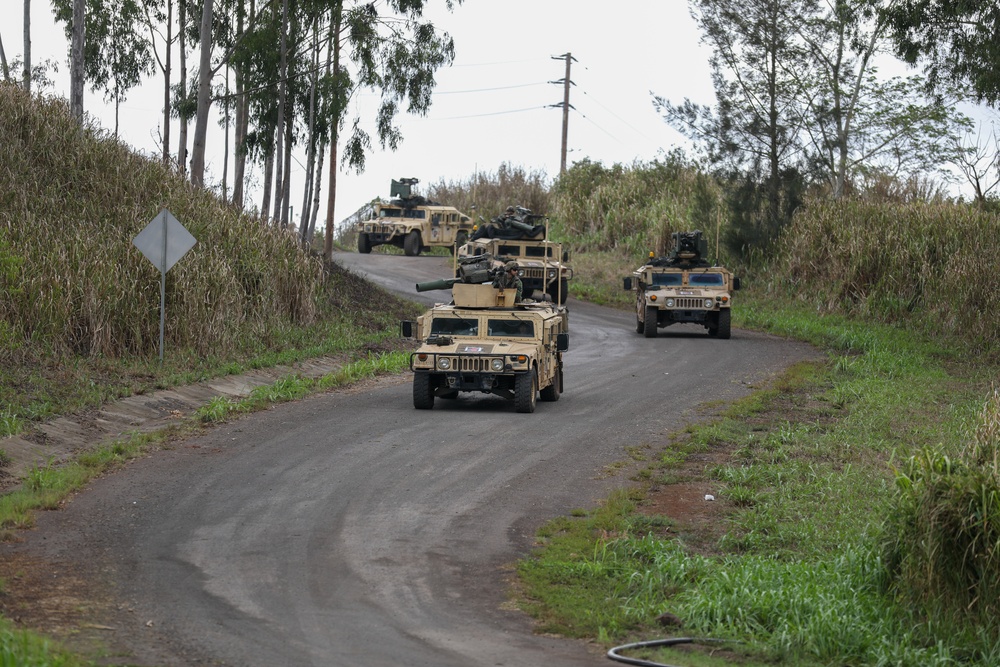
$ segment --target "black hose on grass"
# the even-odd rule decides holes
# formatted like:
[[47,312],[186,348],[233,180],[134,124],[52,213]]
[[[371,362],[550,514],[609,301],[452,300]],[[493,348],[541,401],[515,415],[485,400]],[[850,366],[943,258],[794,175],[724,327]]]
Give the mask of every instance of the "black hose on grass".
[[612,648],[607,653],[608,658],[622,663],[644,667],[676,667],[667,664],[626,657],[618,654],[621,651],[643,648],[651,648],[693,643],[710,644],[732,643],[737,640],[730,640],[710,638],[670,638],[632,643]]

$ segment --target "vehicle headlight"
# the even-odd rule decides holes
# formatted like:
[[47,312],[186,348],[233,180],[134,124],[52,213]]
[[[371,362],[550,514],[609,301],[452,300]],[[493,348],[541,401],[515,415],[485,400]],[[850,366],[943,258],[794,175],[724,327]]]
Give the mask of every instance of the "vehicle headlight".
[[518,275],[519,277],[523,277],[525,276],[525,272],[524,269],[519,269],[518,271]]
[[444,357],[438,358],[438,368],[442,370],[448,370],[450,367],[450,359]]
[[556,271],[554,270],[549,270],[548,275],[548,276],[550,279],[555,277],[556,275]]
[[674,305],[674,299],[670,298],[668,298],[664,304],[668,307],[673,307]]
[[491,360],[491,367],[493,370],[498,372],[503,370],[504,366],[504,360],[499,358]]
[[711,299],[705,299],[704,306],[705,304],[705,308],[712,308],[714,304],[713,300]]

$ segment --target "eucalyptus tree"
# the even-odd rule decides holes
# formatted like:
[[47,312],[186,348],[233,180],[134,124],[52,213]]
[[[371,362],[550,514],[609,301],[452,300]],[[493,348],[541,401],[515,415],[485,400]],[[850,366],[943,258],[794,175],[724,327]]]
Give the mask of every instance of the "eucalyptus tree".
[[[454,57],[454,41],[450,35],[438,31],[433,23],[424,19],[425,0],[387,0],[383,12],[377,3],[328,0],[333,53],[330,73],[335,85],[330,112],[330,158],[324,253],[327,260],[332,258],[336,193],[337,154],[341,139],[340,132],[347,122],[347,102],[359,90],[371,90],[380,93],[379,107],[375,113],[374,134],[381,147],[395,151],[403,137],[394,119],[400,111],[422,115],[430,108],[435,84],[434,73],[441,67],[452,64]],[[364,169],[366,152],[372,147],[372,135],[360,116],[351,119],[351,131],[344,141],[343,162],[360,173]],[[445,0],[446,9],[451,10],[463,0]]]
[[[140,83],[145,75],[151,73],[153,65],[150,43],[145,37],[147,12],[158,0],[90,0],[84,21],[86,37],[83,53],[83,69],[85,77],[95,91],[100,90],[104,92],[105,100],[115,104],[115,133],[117,136],[120,105],[129,91]],[[73,32],[73,14],[75,2],[71,4],[71,0],[53,0],[56,11],[56,20],[67,23],[67,33],[71,36]]]
[[26,92],[30,92],[31,86],[31,37],[30,0],[24,0],[23,5],[23,43],[24,47],[23,62],[23,85]]

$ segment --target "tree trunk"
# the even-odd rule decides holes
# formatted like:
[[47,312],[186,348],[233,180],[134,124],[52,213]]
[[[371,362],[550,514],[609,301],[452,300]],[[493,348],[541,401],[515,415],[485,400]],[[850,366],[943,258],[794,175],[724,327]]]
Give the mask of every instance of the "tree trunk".
[[288,0],[283,0],[282,5],[281,30],[279,53],[279,73],[278,100],[275,155],[277,160],[276,175],[278,179],[275,195],[273,218],[276,222],[280,221],[284,223],[282,212],[282,206],[284,202],[284,141],[285,113],[287,89],[287,46],[288,24]]
[[198,188],[204,186],[205,157],[209,114],[211,103],[211,88],[212,70],[211,66],[213,6],[213,0],[205,0],[203,5],[200,32],[200,49],[199,80],[197,96],[196,124],[192,148],[191,175],[191,183]]
[[[334,215],[336,196],[337,156],[337,152],[339,129],[338,125],[339,113],[336,113],[330,128],[330,169],[324,242],[324,261],[332,261],[333,244]],[[342,21],[341,7],[339,3],[335,9],[331,29],[331,38],[333,42],[333,76],[337,81],[340,70],[340,33]]]
[[311,208],[311,201],[314,184],[313,180],[316,158],[315,118],[316,114],[316,93],[319,59],[318,18],[314,18],[312,29],[312,42],[310,60],[312,71],[310,82],[308,120],[306,172],[303,182],[303,198],[300,217],[302,221],[299,230],[300,243],[304,248],[308,247],[310,230]]
[[230,69],[227,64],[225,78],[225,89],[226,101],[224,123],[224,143],[223,160],[222,183],[222,195],[223,201],[228,201],[228,180],[229,158],[230,136]]
[[274,159],[273,140],[272,142],[272,148],[267,151],[264,163],[264,176],[262,201],[260,213],[262,220],[267,221],[271,202],[271,190],[273,185]]
[[24,0],[23,11],[23,28],[24,56],[23,73],[24,77],[23,84],[25,91],[30,93],[31,87],[31,50],[30,27],[31,23],[30,16],[30,0]]
[[169,167],[170,161],[170,133],[171,119],[170,115],[171,109],[170,90],[171,76],[172,36],[173,6],[173,0],[167,0],[166,43],[165,63],[163,68],[164,78],[164,94],[162,150],[162,161],[165,167]]
[[178,170],[181,175],[187,173],[187,145],[188,121],[186,108],[187,88],[186,28],[187,18],[186,4],[185,0],[179,0],[179,20],[180,70],[179,74],[180,84],[179,132],[177,157]]
[[6,82],[10,82],[10,73],[8,64],[6,56],[4,50],[2,40],[2,36],[0,36],[0,70],[2,70],[3,80]]
[[84,116],[84,57],[85,35],[85,8],[86,0],[74,0],[72,26],[70,107],[73,118],[82,125]]
[[[235,131],[234,143],[235,147],[234,165],[233,204],[242,209],[244,201],[244,184],[246,157],[245,150],[245,144],[248,128],[248,98],[245,91],[245,81],[242,69],[237,69],[235,79],[236,90]],[[238,13],[237,22],[237,38],[242,37],[244,30],[245,4],[241,3]],[[251,20],[254,12],[253,2],[251,3]]]

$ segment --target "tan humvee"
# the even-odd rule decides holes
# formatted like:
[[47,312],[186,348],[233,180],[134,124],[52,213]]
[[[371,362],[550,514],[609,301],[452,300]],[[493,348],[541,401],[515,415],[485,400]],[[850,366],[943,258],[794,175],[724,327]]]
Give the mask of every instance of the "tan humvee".
[[506,215],[499,216],[492,221],[476,228],[468,243],[458,247],[458,258],[464,258],[490,254],[498,266],[508,261],[516,261],[519,266],[519,274],[523,287],[523,297],[527,298],[536,293],[547,293],[552,300],[560,304],[565,304],[568,296],[568,282],[573,276],[573,269],[568,265],[569,257],[560,244],[546,240],[546,227],[542,222],[545,216],[532,214],[530,210],[522,207],[509,207]]
[[392,200],[374,204],[371,218],[357,224],[357,247],[359,253],[369,254],[374,246],[388,244],[401,248],[407,256],[415,256],[434,247],[446,247],[454,252],[456,246],[464,244],[473,232],[474,224],[470,217],[451,206],[444,206],[420,196],[411,195],[411,186],[418,182],[416,178],[392,180],[391,191]]
[[405,321],[400,324],[403,337],[421,340],[421,346],[411,355],[410,366],[413,373],[413,402],[416,409],[432,409],[435,398],[454,399],[462,392],[494,394],[513,401],[517,412],[534,413],[537,397],[544,401],[557,401],[563,390],[563,353],[569,346],[567,310],[551,302],[537,302],[527,299],[515,304],[513,290],[503,290],[487,284],[473,284],[448,280],[425,284],[434,286],[425,289],[438,289],[438,283],[452,283],[453,302],[446,304],[437,304],[415,321]]
[[701,231],[673,233],[675,248],[670,256],[655,258],[651,252],[649,262],[634,271],[632,276],[624,278],[624,289],[636,292],[636,332],[651,338],[657,336],[657,329],[683,322],[702,324],[710,336],[728,340],[731,336],[731,316],[732,292],[740,289],[740,279],[723,267],[710,265],[704,258],[706,254],[706,243],[701,237]]

